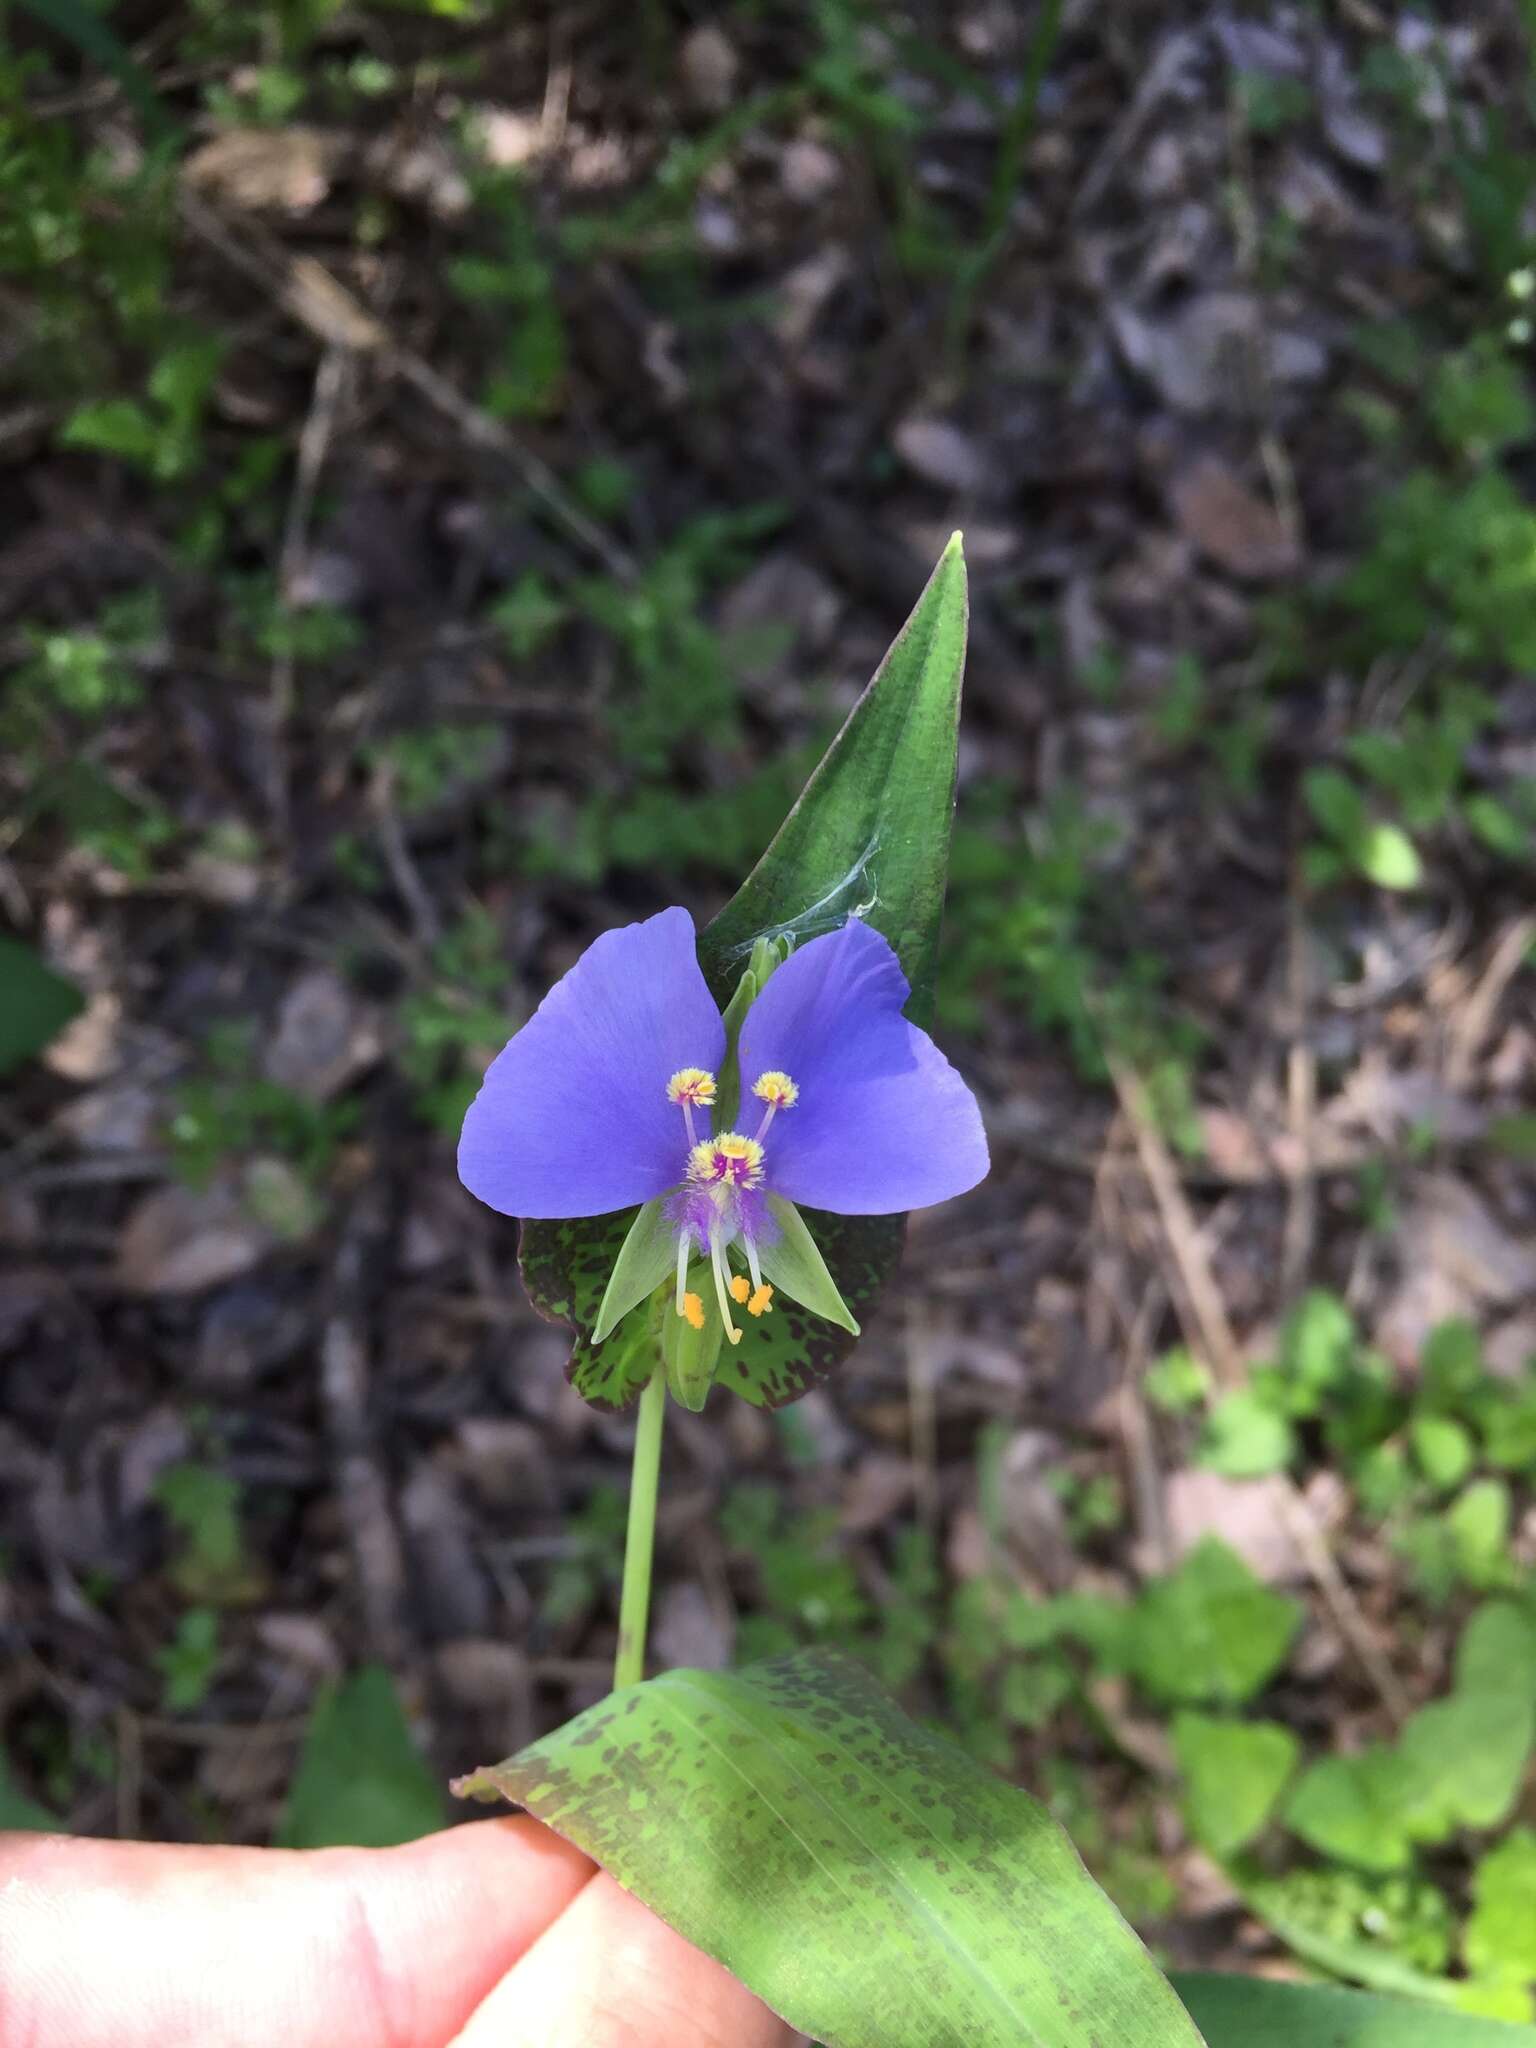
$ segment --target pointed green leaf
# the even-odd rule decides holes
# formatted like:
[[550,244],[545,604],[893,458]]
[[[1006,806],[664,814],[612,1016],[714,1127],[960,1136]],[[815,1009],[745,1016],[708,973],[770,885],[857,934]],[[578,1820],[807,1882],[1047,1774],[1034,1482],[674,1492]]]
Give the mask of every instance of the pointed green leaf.
[[83,1006],[83,998],[73,984],[51,970],[31,947],[0,933],[0,1074],[5,1074],[43,1050]]
[[768,1206],[781,1231],[777,1239],[761,1248],[759,1256],[765,1278],[792,1301],[841,1327],[856,1338],[861,1332],[843,1299],[821,1253],[795,1205],[780,1197],[768,1196]]
[[386,1847],[409,1841],[442,1827],[445,1817],[437,1784],[415,1744],[391,1678],[383,1668],[370,1665],[321,1695],[312,1715],[278,1838],[280,1846],[296,1849],[335,1846]]
[[[890,940],[913,989],[906,1011],[917,1024],[930,1026],[953,814],[959,715],[968,619],[967,583],[960,535],[953,536],[905,625],[773,841],[738,893],[700,937],[700,956],[706,975],[723,1000],[757,942],[766,936],[801,941],[836,928],[856,911]],[[826,1377],[852,1346],[854,1334],[820,1316],[787,1307],[759,1320],[720,1367],[720,1379],[756,1405],[783,1406]],[[812,1218],[812,1231],[844,1301],[856,1319],[873,1307],[901,1253],[903,1218]]]
[[735,1673],[676,1670],[613,1696],[507,1762],[458,1781],[460,1795],[515,1800],[575,1843],[696,1945],[715,1956],[795,2027],[836,2048],[1199,2048],[1199,2036],[1141,1944],[1091,1879],[1056,1821],[1024,1792],[1003,1782],[962,1751],[909,1722],[850,1658],[804,1653]]
[[722,1000],[729,993],[754,941],[762,936],[791,935],[799,941],[835,928],[856,911],[890,940],[914,989],[908,1013],[924,1026],[930,1023],[954,802],[959,709],[968,619],[966,578],[960,534],[948,544],[913,612],[755,870],[701,937],[701,959]]
[[676,1269],[677,1236],[667,1219],[665,1197],[657,1197],[644,1204],[636,1214],[611,1273],[600,1304],[591,1339],[593,1345],[601,1345],[617,1323],[650,1294]]
[[1477,2018],[1392,1997],[1383,1997],[1329,1987],[1303,1986],[1239,1976],[1179,1974],[1173,1985],[1204,2033],[1210,2048],[1536,2048],[1536,2029]]

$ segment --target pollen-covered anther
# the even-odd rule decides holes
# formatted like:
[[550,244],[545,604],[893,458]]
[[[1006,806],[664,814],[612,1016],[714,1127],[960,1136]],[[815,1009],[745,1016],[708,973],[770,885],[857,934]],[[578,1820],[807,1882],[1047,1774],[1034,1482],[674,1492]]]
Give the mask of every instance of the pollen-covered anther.
[[715,1075],[697,1066],[678,1070],[672,1075],[667,1085],[668,1099],[674,1104],[707,1107],[715,1103],[717,1088]]
[[769,1070],[760,1074],[753,1086],[753,1094],[774,1109],[786,1109],[794,1107],[799,1097],[799,1087],[789,1075],[779,1070]]
[[763,1179],[763,1147],[755,1140],[732,1132],[697,1142],[689,1152],[689,1177],[695,1184],[706,1187],[756,1188]]
[[750,1282],[743,1275],[734,1275],[729,1284],[729,1291],[732,1298],[739,1304],[748,1304],[753,1291]]
[[699,1294],[689,1291],[683,1295],[680,1312],[689,1325],[695,1330],[701,1330],[704,1325],[704,1312],[702,1300]]
[[755,1318],[771,1311],[771,1307],[774,1289],[766,1284],[760,1284],[751,1292],[746,1304],[749,1314]]

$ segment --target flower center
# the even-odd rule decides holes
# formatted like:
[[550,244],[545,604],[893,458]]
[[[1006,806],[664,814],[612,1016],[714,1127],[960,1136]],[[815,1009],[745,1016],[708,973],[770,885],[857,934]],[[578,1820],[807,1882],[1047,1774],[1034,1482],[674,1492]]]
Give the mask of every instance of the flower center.
[[[777,1111],[793,1109],[799,1098],[799,1087],[787,1073],[772,1069],[759,1074],[750,1092],[766,1106],[755,1137],[732,1131],[700,1138],[694,1120],[694,1108],[711,1109],[717,1098],[717,1077],[702,1068],[680,1068],[667,1083],[667,1098],[682,1110],[689,1145],[685,1185],[674,1199],[672,1214],[678,1228],[675,1310],[696,1330],[703,1326],[702,1297],[687,1288],[686,1275],[695,1239],[708,1258],[723,1326],[731,1344],[739,1343],[742,1333],[732,1320],[730,1304],[734,1299],[755,1319],[769,1312],[774,1289],[763,1282],[755,1238],[764,1225],[752,1213],[762,1209],[766,1159],[763,1141]],[[739,1239],[752,1277],[731,1274],[726,1260],[727,1247]]]
[[764,1148],[757,1140],[734,1133],[725,1134],[695,1143],[690,1150],[688,1165],[689,1179],[703,1187],[723,1186],[728,1189],[757,1188],[763,1180]]

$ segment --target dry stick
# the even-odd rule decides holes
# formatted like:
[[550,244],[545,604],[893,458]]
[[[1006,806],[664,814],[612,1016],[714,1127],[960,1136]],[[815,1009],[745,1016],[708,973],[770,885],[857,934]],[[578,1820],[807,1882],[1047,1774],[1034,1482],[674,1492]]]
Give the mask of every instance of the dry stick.
[[1536,943],[1536,914],[1526,913],[1511,922],[1497,942],[1482,975],[1470,993],[1452,1029],[1445,1063],[1446,1081],[1451,1088],[1460,1088],[1470,1079],[1475,1058],[1489,1032],[1498,1003]]
[[406,1620],[407,1576],[402,1545],[393,1514],[388,1482],[374,1445],[368,1402],[369,1356],[359,1325],[363,1292],[364,1220],[357,1216],[349,1223],[336,1263],[336,1300],[323,1330],[321,1346],[321,1396],[334,1462],[336,1495],[358,1582],[370,1655],[397,1671],[405,1664],[409,1642]]
[[933,1535],[939,1527],[939,1501],[937,1481],[937,1423],[932,1351],[932,1333],[914,1302],[905,1319],[904,1347],[907,1370],[911,1457],[913,1461],[916,1501],[921,1524]]
[[115,1792],[115,1816],[119,1839],[131,1840],[142,1834],[143,1748],[142,1743],[143,1724],[130,1708],[124,1705],[118,1708],[116,1718],[117,1750],[117,1768]]
[[1239,1349],[1213,1276],[1197,1223],[1167,1146],[1155,1124],[1140,1078],[1114,1053],[1105,1054],[1123,1111],[1132,1129],[1142,1170],[1152,1191],[1178,1283],[1174,1297],[1188,1313],[1180,1320],[1192,1320],[1200,1343],[1209,1358],[1219,1384],[1228,1389],[1242,1385],[1245,1375]]
[[468,441],[499,456],[517,471],[524,485],[566,532],[621,582],[632,584],[639,574],[633,558],[571,497],[548,464],[527,448],[505,427],[469,400],[420,356],[397,342],[383,325],[314,258],[291,256],[278,241],[246,219],[237,230],[223,216],[183,187],[178,197],[181,217],[192,231],[268,294],[276,297],[293,318],[326,346],[373,357],[389,372],[415,388],[434,409],[453,421]]
[[[1156,1273],[1143,1289],[1141,1302],[1133,1307],[1115,1258],[1090,1261],[1090,1289],[1086,1320],[1090,1342],[1107,1353],[1113,1342],[1109,1316],[1118,1323],[1124,1346],[1125,1366],[1115,1405],[1129,1474],[1137,1528],[1143,1548],[1162,1572],[1173,1562],[1163,1478],[1141,1384],[1150,1358],[1152,1334],[1167,1303],[1167,1289]],[[1095,1180],[1091,1229],[1101,1227],[1107,1244],[1130,1241],[1121,1179],[1110,1170],[1112,1155],[1106,1143]],[[1096,1304],[1102,1298],[1106,1312],[1100,1317]]]
[[[300,437],[294,478],[280,547],[277,585],[278,601],[285,607],[307,543],[319,479],[332,438],[351,359],[347,350],[334,343],[327,345],[317,368],[310,405]],[[286,828],[290,795],[287,750],[287,730],[292,711],[295,661],[286,635],[273,661],[269,697],[272,749],[270,802],[278,832]]]
[[[1204,1242],[1180,1184],[1164,1139],[1153,1122],[1140,1079],[1112,1053],[1109,1065],[1123,1109],[1132,1125],[1141,1162],[1154,1198],[1178,1282],[1174,1295],[1182,1320],[1205,1347],[1221,1384],[1230,1388],[1241,1384],[1244,1374],[1237,1344],[1212,1274]],[[1412,1705],[1375,1639],[1302,1494],[1282,1474],[1277,1496],[1287,1528],[1343,1639],[1374,1686],[1391,1720],[1400,1726]]]
[[429,955],[442,935],[437,911],[412,859],[394,800],[394,773],[390,764],[381,761],[371,782],[370,797],[378,841],[393,882],[408,912],[421,949]]
[[1287,910],[1287,955],[1286,964],[1289,1047],[1287,1057],[1288,1119],[1297,1157],[1289,1177],[1289,1196],[1282,1243],[1282,1300],[1288,1304],[1301,1293],[1307,1278],[1315,1242],[1317,1210],[1317,1179],[1313,1154],[1317,1094],[1315,1054],[1311,1043],[1307,933],[1299,865],[1293,865]]

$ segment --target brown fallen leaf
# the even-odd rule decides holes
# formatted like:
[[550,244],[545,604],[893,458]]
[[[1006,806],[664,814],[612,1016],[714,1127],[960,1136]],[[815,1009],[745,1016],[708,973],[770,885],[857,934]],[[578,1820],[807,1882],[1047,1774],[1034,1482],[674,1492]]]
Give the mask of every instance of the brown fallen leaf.
[[191,188],[242,211],[277,211],[296,215],[310,212],[327,197],[333,178],[349,147],[346,137],[299,123],[283,128],[234,128],[212,138],[186,160],[182,173]]
[[1257,496],[1218,455],[1207,453],[1177,475],[1169,485],[1169,501],[1182,532],[1217,565],[1244,580],[1269,581],[1294,573],[1301,560],[1295,539],[1273,507]]
[[1251,1480],[1236,1480],[1196,1467],[1173,1472],[1166,1485],[1165,1502],[1169,1536],[1175,1559],[1181,1558],[1208,1536],[1217,1536],[1242,1557],[1256,1576],[1267,1583],[1299,1582],[1307,1577],[1307,1568],[1284,1510],[1286,1483],[1274,1475]]
[[268,1047],[264,1061],[267,1077],[314,1102],[326,1102],[381,1056],[381,1043],[372,1015],[334,971],[321,966],[301,975],[288,990],[280,1009],[276,1032]]
[[119,1241],[115,1272],[118,1285],[132,1294],[194,1294],[249,1272],[272,1248],[272,1236],[252,1217],[234,1183],[218,1182],[204,1190],[173,1184],[146,1194],[130,1211]]
[[985,487],[990,468],[983,450],[971,436],[949,421],[928,416],[910,416],[897,424],[892,433],[892,445],[907,467],[922,480],[957,492],[972,492]]

